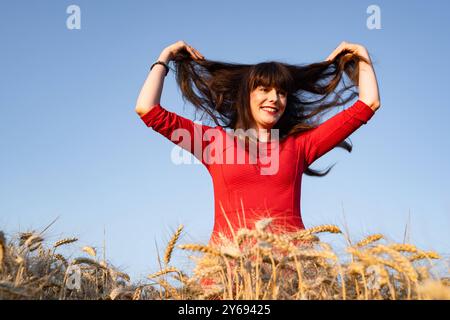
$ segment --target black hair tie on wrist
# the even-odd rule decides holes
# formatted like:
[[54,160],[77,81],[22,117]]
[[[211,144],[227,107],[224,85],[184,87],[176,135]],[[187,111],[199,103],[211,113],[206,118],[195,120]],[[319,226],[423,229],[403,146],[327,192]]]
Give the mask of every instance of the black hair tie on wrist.
[[153,63],[150,69],[151,71],[152,69],[155,65],[159,64],[163,65],[166,69],[166,73],[165,75],[166,77],[169,71],[169,68],[166,63],[165,63],[161,61],[155,61],[157,62]]

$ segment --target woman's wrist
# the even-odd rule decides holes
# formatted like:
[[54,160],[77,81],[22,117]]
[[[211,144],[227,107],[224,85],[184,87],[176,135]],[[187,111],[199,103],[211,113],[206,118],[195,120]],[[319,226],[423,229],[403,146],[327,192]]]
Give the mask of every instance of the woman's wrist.
[[165,75],[166,77],[168,73],[170,68],[168,65],[171,60],[171,53],[165,49],[166,50],[163,50],[157,60],[154,62],[150,68],[150,70],[151,70],[158,65],[161,67],[159,68],[164,68],[166,72],[165,71]]

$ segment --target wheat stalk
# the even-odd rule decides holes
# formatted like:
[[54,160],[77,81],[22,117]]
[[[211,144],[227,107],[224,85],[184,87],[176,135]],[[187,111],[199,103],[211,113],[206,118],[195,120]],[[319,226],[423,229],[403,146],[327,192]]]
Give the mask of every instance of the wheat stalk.
[[86,252],[88,254],[92,257],[95,258],[96,256],[96,250],[92,247],[88,246],[84,246],[82,249],[82,251]]
[[402,272],[402,269],[401,269],[394,263],[393,262],[376,256],[366,251],[361,251],[353,247],[349,247],[348,246],[347,251],[348,252],[367,264],[367,265],[380,264],[385,265],[399,272]]
[[364,264],[360,262],[350,262],[352,263],[348,264],[346,268],[348,273],[351,274],[362,274],[364,271]]
[[201,278],[218,273],[223,271],[223,267],[219,265],[216,265],[216,266],[204,268],[201,268],[195,269],[194,273],[197,278]]
[[130,299],[130,298],[132,299],[135,292],[127,288],[121,287],[115,287],[111,292],[109,296],[110,296],[111,300],[116,300],[116,298],[120,298],[122,297]]
[[142,286],[139,286],[139,288],[138,286],[134,292],[132,299],[133,300],[139,300],[141,298],[142,290]]
[[184,284],[187,284],[189,281],[190,280],[188,275],[187,275],[183,272],[181,270],[174,274],[172,274],[172,276],[175,280],[179,281]]
[[56,242],[53,246],[55,249],[60,246],[72,243],[78,241],[78,239],[76,238],[64,238],[66,239],[62,239]]
[[409,252],[414,253],[418,252],[418,250],[414,245],[408,244],[392,244],[388,246],[388,247],[396,251]]
[[226,257],[233,259],[239,259],[242,255],[242,254],[239,248],[236,247],[231,245],[227,245],[229,246],[223,246],[220,250],[221,254],[225,256]]
[[320,226],[314,227],[306,230],[310,232],[310,234],[321,233],[326,232],[338,234],[336,233],[342,233],[340,229],[337,226],[333,225],[322,225]]
[[178,240],[183,228],[183,225],[180,225],[174,234],[169,242],[165,252],[164,258],[163,260],[166,265],[170,262],[171,256],[176,243]]
[[416,268],[417,273],[418,272],[420,279],[421,282],[430,278],[430,276],[428,268],[424,266],[420,266]]
[[449,277],[445,277],[440,279],[441,283],[445,286],[450,287],[450,279]]
[[78,265],[76,264],[87,264],[96,267],[100,269],[107,269],[107,267],[106,266],[99,263],[91,259],[87,258],[80,257],[80,258],[73,259],[72,264]]
[[166,289],[166,294],[169,293],[170,293],[171,297],[172,297],[175,299],[179,299],[180,297],[177,290],[166,281],[162,279],[160,279],[156,282]]
[[257,230],[261,232],[262,232],[272,223],[273,219],[274,218],[264,218],[262,219],[257,221],[254,225],[256,229]]
[[216,298],[224,293],[224,289],[222,287],[218,286],[218,287],[209,290],[205,292],[201,295],[200,295],[199,299],[208,300],[211,298]]
[[441,259],[441,256],[437,253],[433,251],[422,251],[420,252],[419,252],[409,258],[409,261],[413,262],[414,261],[424,259]]
[[55,253],[54,258],[60,261],[66,266],[68,265],[68,264],[65,258],[60,254],[56,254]]
[[192,256],[191,258],[197,261],[197,266],[200,267],[204,268],[216,266],[220,263],[220,257],[213,255],[206,255],[200,258]]
[[420,294],[424,299],[428,300],[432,299],[443,300],[450,300],[450,288],[444,284],[440,281],[436,281],[429,279],[423,283],[419,286],[418,290]]
[[281,236],[272,233],[255,230],[242,229],[238,231],[237,239],[238,238],[238,243],[242,243],[243,239],[248,238],[252,238],[267,242],[287,251],[291,251],[296,250],[295,246],[290,242],[285,241]]
[[329,251],[308,250],[298,250],[296,254],[301,256],[314,257],[318,257],[322,258],[329,259],[337,260],[337,257],[333,252]]
[[28,247],[30,249],[35,245],[37,244],[38,246],[43,240],[43,238],[36,234],[32,234],[32,235],[28,237],[26,241],[24,243],[24,247]]
[[383,238],[383,235],[381,234],[376,234],[368,236],[367,237],[356,244],[355,247],[362,247],[367,246],[367,245],[379,240]]
[[389,254],[398,265],[400,268],[409,278],[410,279],[415,282],[419,279],[417,273],[413,267],[408,259],[397,251],[389,247],[382,245],[378,245],[379,248]]
[[130,276],[127,274],[123,272],[121,272],[112,268],[110,268],[109,271],[115,282],[118,277],[119,277],[127,281],[128,282],[130,282]]
[[19,244],[20,246],[24,245],[25,241],[29,238],[35,233],[33,232],[24,232],[19,234]]
[[3,269],[3,264],[5,256],[6,241],[4,236],[3,232],[0,231],[0,271],[4,270]]
[[340,229],[337,226],[333,225],[321,225],[319,226],[318,226],[303,230],[297,232],[292,235],[292,239],[299,240],[304,239],[302,238],[310,236],[313,234],[325,232],[334,233],[342,233]]
[[166,274],[174,272],[180,272],[177,268],[173,267],[169,267],[155,273],[148,276],[147,278],[152,279],[160,276]]
[[2,281],[1,283],[0,281],[0,292],[3,290],[10,293],[14,295],[25,297],[25,298],[30,299],[32,296],[29,291],[25,288],[21,288],[11,283],[6,281]]
[[197,251],[210,254],[216,256],[221,256],[221,253],[215,249],[209,246],[207,246],[196,244],[186,244],[184,245],[179,245],[178,247],[183,250]]

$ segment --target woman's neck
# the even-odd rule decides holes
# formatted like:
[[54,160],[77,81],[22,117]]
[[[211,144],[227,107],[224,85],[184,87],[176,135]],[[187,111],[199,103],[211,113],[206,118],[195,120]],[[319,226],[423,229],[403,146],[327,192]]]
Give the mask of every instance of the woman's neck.
[[245,134],[250,140],[258,142],[267,142],[271,140],[276,138],[276,134],[274,137],[271,133],[271,129],[262,128],[258,127],[253,127],[250,129],[235,128],[235,134],[237,133],[238,136],[242,136],[241,130],[245,132]]
[[251,138],[256,139],[260,142],[266,142],[270,141],[271,137],[271,131],[270,129],[262,128],[252,128],[254,129],[250,131],[251,137]]

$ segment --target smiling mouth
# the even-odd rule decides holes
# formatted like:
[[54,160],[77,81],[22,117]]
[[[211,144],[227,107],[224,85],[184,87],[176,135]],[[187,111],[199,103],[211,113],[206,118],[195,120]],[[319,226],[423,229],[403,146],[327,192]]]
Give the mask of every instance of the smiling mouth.
[[277,108],[269,107],[262,107],[260,108],[270,114],[275,114],[279,111],[278,110]]

